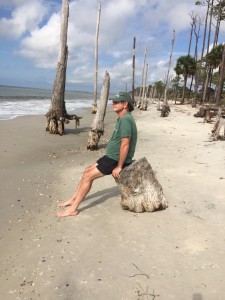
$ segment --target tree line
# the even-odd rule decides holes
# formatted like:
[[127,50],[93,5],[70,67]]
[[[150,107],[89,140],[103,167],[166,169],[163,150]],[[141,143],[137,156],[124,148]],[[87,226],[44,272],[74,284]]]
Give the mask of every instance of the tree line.
[[[181,105],[186,101],[191,102],[193,107],[195,107],[197,102],[201,104],[208,103],[212,103],[218,105],[222,105],[225,101],[223,98],[224,94],[225,57],[225,49],[223,44],[218,44],[219,35],[220,35],[221,22],[225,20],[225,0],[207,0],[203,1],[196,1],[194,5],[201,6],[206,6],[206,13],[204,17],[193,11],[189,13],[190,19],[190,36],[188,45],[187,54],[178,58],[174,69],[176,76],[169,78],[169,85],[167,77],[165,80],[160,80],[152,84],[145,87],[147,95],[147,97],[156,98],[160,99],[167,96],[164,94],[166,87],[168,97],[176,102],[179,98]],[[143,85],[135,89],[135,96],[139,95],[142,91]],[[200,35],[204,36],[203,37],[201,46],[199,41]],[[191,53],[191,48],[194,48],[194,53]]]

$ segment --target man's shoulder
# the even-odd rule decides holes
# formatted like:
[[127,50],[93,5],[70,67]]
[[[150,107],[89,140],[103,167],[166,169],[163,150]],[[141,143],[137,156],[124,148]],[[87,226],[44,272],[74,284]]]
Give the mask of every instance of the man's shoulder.
[[122,126],[122,128],[134,128],[132,129],[136,128],[136,123],[131,113],[129,112],[127,113],[121,118],[120,122],[120,126]]
[[128,112],[120,119],[123,120],[129,119],[133,120],[133,117],[131,113],[129,112]]

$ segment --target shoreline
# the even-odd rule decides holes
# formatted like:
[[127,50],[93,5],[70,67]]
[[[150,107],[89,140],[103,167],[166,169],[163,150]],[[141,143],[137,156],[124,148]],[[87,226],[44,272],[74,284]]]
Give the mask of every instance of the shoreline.
[[76,129],[73,122],[66,126],[66,134],[61,137],[45,131],[45,116],[20,117],[1,122],[1,134],[2,142],[0,148],[2,158],[0,179],[2,183],[1,196],[1,281],[0,293],[4,299],[14,299],[37,298],[49,300],[54,299],[79,299],[102,300],[106,298],[111,300],[118,299],[136,300],[138,291],[144,296],[146,289],[152,295],[153,289],[160,300],[195,299],[194,295],[200,295],[202,300],[223,300],[223,289],[224,283],[223,268],[225,264],[224,251],[224,215],[225,211],[224,200],[225,189],[224,160],[225,144],[221,141],[211,143],[207,141],[213,124],[202,123],[202,119],[192,117],[196,110],[188,106],[171,106],[171,112],[168,118],[160,118],[155,104],[151,104],[146,112],[137,110],[132,113],[136,119],[139,135],[135,160],[145,156],[152,166],[169,202],[169,208],[160,212],[136,214],[122,210],[118,202],[120,193],[112,177],[107,175],[94,183],[91,191],[80,207],[79,216],[60,219],[56,217],[57,203],[70,196],[85,167],[103,155],[117,118],[109,107],[106,114],[104,135],[100,141],[100,150],[92,152],[86,149],[89,128],[94,117],[89,109],[85,109],[80,127]]
[[[3,121],[10,121],[18,118],[22,118],[37,117],[44,117],[42,118],[46,119],[45,114],[45,113],[42,114],[38,113],[36,114],[32,114],[16,115],[6,119],[2,118],[2,116],[0,116],[0,122]],[[91,110],[91,106],[92,108],[91,104],[88,108],[87,106],[85,107],[79,107],[72,110],[67,113],[70,114],[75,114],[79,115],[81,114],[85,115],[86,113],[86,111]],[[46,112],[48,111],[47,109]]]

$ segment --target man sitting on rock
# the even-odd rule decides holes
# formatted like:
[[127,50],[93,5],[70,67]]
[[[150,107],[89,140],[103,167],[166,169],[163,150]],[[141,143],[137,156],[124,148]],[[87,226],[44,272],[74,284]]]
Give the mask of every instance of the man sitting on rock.
[[132,99],[129,93],[124,92],[120,92],[111,98],[113,106],[113,111],[119,116],[112,136],[107,146],[106,154],[93,164],[86,168],[80,181],[72,197],[66,201],[59,204],[58,207],[65,208],[63,207],[70,206],[63,210],[59,211],[57,214],[58,217],[74,216],[78,214],[78,208],[81,203],[89,192],[95,179],[103,177],[103,176],[112,174],[114,178],[119,178],[121,170],[132,163],[132,159],[134,155],[137,139],[137,129],[136,124],[131,114],[134,108]]

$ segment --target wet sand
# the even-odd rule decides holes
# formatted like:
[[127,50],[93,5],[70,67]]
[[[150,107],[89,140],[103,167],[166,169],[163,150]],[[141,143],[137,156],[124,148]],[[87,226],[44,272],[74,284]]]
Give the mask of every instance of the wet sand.
[[225,260],[224,253],[225,237],[225,145],[223,141],[209,142],[209,137],[213,124],[202,123],[202,119],[192,117],[197,110],[187,106],[171,106],[171,113],[168,118],[160,118],[155,104],[151,104],[147,112],[142,112],[136,109],[133,114],[137,122],[139,137],[135,159],[145,156],[152,166],[169,202],[169,208],[159,212],[137,214],[122,210],[119,203],[120,192],[111,175],[95,181],[90,193],[80,207],[80,215],[62,219],[56,217],[57,203],[68,198],[79,180],[85,167],[92,163],[104,154],[107,142],[110,137],[117,117],[109,108],[106,117],[106,131],[100,142],[100,149],[93,152],[86,150],[88,132],[94,116],[88,111],[82,114],[81,127],[76,129],[74,123],[67,124],[65,136],[50,135],[45,129],[45,116],[21,117],[13,120],[1,121],[1,142],[0,146],[1,214],[0,222],[1,268],[0,292],[2,299],[32,299],[99,300],[132,299],[188,300],[224,300],[224,274]]

